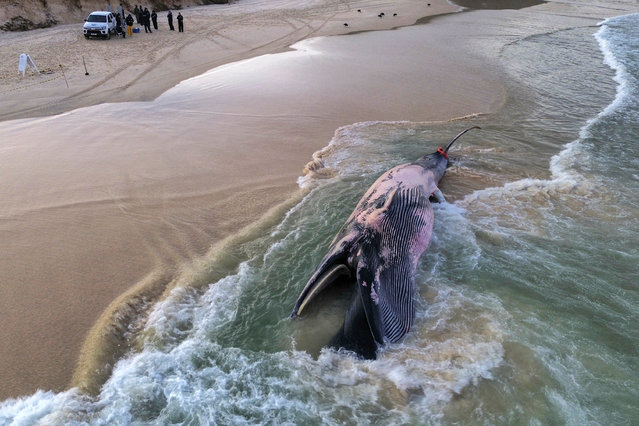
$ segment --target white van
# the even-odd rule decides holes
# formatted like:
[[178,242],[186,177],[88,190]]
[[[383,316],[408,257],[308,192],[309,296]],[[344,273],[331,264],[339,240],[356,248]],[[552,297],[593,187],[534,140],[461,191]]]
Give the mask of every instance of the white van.
[[116,33],[116,18],[112,12],[104,11],[95,11],[90,14],[83,25],[83,32],[86,39],[93,36],[109,39],[111,35]]

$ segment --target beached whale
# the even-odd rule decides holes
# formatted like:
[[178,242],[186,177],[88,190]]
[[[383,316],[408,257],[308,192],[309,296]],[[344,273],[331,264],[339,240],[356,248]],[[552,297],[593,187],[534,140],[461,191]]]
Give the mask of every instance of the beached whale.
[[397,166],[382,174],[362,197],[355,209],[332,242],[327,253],[299,296],[291,317],[298,317],[307,305],[322,291],[336,282],[356,286],[342,326],[330,342],[330,346],[350,350],[367,359],[376,359],[377,350],[387,342],[397,342],[410,330],[414,316],[414,276],[419,259],[429,244],[433,228],[434,213],[431,201],[444,202],[444,198],[437,185],[448,167],[448,150],[457,139],[475,126],[461,132],[453,138],[445,148],[439,147],[436,152],[422,157],[414,162]]

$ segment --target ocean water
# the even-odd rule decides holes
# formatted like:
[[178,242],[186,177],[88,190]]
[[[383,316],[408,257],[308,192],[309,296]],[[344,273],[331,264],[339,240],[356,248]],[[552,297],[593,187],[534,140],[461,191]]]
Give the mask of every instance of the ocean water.
[[[450,424],[636,424],[639,418],[639,171],[639,14],[611,18],[597,26],[580,27],[520,38],[506,44],[498,54],[510,95],[500,113],[433,125],[406,121],[357,123],[340,128],[326,148],[315,154],[310,171],[298,180],[307,193],[275,226],[266,226],[228,248],[228,253],[206,265],[208,271],[224,267],[231,271],[207,285],[179,287],[153,309],[139,338],[139,349],[119,361],[98,395],[89,397],[75,390],[60,393],[44,392],[0,403],[0,424]],[[435,206],[435,232],[418,270],[417,320],[402,342],[384,348],[378,360],[364,361],[322,347],[343,316],[339,300],[294,321],[288,318],[298,294],[325,253],[326,248],[368,186],[385,170],[435,149],[470,124],[483,129],[466,134],[451,151],[453,164],[440,186],[449,202]]]

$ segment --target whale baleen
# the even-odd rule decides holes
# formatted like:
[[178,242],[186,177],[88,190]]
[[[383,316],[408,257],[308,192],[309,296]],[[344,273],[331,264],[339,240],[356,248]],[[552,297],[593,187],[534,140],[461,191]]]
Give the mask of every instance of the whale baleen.
[[413,162],[396,166],[380,176],[364,195],[330,245],[327,253],[299,296],[291,316],[298,317],[307,305],[322,291],[336,282],[346,282],[352,286],[356,286],[342,326],[330,342],[330,346],[350,350],[367,359],[376,359],[378,349],[387,342],[394,343],[401,339],[410,329],[414,318],[414,276],[419,259],[429,244],[433,228],[434,213],[431,201],[444,202],[444,198],[437,185],[449,165],[448,150],[459,137],[468,131],[479,127],[475,126],[464,130],[454,137],[445,148],[439,147],[436,152],[424,156]]

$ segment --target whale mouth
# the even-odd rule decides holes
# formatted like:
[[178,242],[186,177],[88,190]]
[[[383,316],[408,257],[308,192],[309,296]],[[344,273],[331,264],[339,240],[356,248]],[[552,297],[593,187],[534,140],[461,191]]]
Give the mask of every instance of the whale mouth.
[[339,264],[333,265],[320,275],[310,288],[301,295],[296,307],[290,317],[295,317],[300,316],[302,312],[311,300],[328,287],[340,279],[344,278],[348,279],[352,275],[348,267],[344,264],[338,263]]

